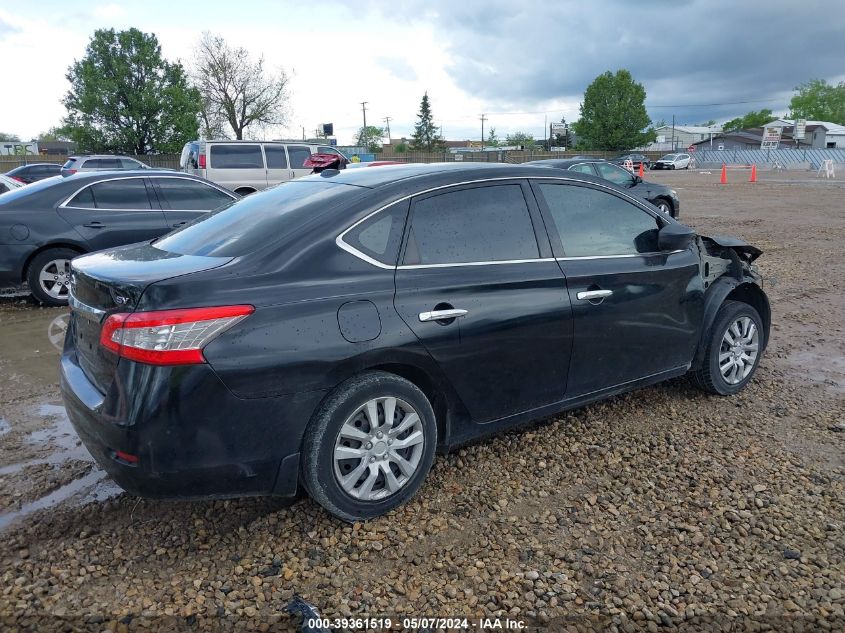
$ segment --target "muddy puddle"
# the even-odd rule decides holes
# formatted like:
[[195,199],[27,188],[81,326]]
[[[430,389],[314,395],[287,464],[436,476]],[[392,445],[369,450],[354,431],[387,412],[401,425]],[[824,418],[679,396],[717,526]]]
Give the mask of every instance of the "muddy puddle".
[[0,446],[0,531],[37,511],[68,504],[81,505],[115,496],[120,490],[93,461],[73,429],[61,401],[58,383],[58,361],[69,319],[68,310],[60,308],[41,308],[19,300],[0,302]]

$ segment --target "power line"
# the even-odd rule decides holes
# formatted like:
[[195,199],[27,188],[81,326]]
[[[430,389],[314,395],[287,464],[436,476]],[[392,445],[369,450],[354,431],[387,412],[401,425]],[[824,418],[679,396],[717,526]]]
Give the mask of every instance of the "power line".
[[391,135],[390,130],[390,121],[392,117],[388,116],[385,116],[383,120],[385,121],[387,130],[387,134],[388,142],[390,142]]
[[484,123],[487,119],[484,113],[482,113],[480,118],[481,124],[481,147],[483,150],[484,144]]

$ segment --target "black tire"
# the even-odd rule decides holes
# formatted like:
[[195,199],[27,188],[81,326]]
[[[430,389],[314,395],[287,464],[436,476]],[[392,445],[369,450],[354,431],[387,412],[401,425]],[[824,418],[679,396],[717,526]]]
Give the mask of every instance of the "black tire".
[[[70,260],[80,255],[77,251],[66,248],[53,248],[44,251],[35,256],[29,264],[26,273],[26,279],[32,296],[42,304],[50,306],[60,306],[67,305],[68,301],[67,294],[69,277],[61,274],[61,270],[51,265],[52,262]],[[42,286],[41,279],[42,270],[46,273],[54,273],[55,280],[52,284],[48,281]],[[50,294],[53,288],[57,289],[58,294]]]
[[[706,334],[706,341],[702,366],[698,369],[693,371],[693,377],[698,387],[707,392],[723,396],[732,395],[742,390],[752,378],[759,364],[766,343],[762,320],[757,311],[751,306],[745,303],[734,301],[726,301],[718,310],[712,326]],[[721,373],[719,365],[719,357],[722,352],[723,339],[728,329],[739,319],[747,316],[754,323],[758,334],[757,353],[750,371],[743,379],[734,384],[729,383]]]
[[672,204],[667,200],[663,198],[658,198],[653,204],[662,212],[671,217],[674,217]]
[[[306,429],[302,453],[302,478],[304,486],[311,497],[331,514],[345,521],[369,520],[384,514],[408,501],[421,486],[432,465],[437,441],[437,427],[434,412],[424,393],[408,380],[387,372],[373,371],[353,377],[337,387],[323,402]],[[373,399],[383,397],[398,398],[411,406],[419,415],[424,440],[421,455],[416,470],[397,491],[384,498],[375,500],[362,500],[354,497],[343,488],[335,473],[334,450],[342,427],[364,404]]]

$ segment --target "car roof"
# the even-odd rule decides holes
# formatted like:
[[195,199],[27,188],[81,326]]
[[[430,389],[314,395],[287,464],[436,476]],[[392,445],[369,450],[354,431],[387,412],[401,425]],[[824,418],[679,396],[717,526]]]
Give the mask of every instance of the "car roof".
[[68,159],[95,158],[125,158],[135,160],[137,161],[138,159],[128,155],[118,154],[75,154],[77,155],[68,156]]
[[585,158],[551,159],[532,161],[524,164],[529,165],[534,165],[544,167],[553,167],[565,169],[574,165],[595,162],[609,162],[601,158],[583,157]]
[[65,181],[73,180],[77,182],[84,180],[98,179],[114,177],[126,178],[129,177],[148,177],[161,176],[182,177],[197,180],[205,180],[192,174],[166,169],[147,168],[143,169],[117,170],[80,171],[70,175],[62,176]]
[[[534,164],[524,164],[448,162],[444,163],[388,165],[371,168],[362,168],[339,170],[327,170],[320,174],[298,179],[300,181],[327,179],[334,183],[370,188],[378,188],[389,185],[398,184],[416,188],[420,184],[425,185],[433,183],[446,185],[463,181],[512,178],[539,177],[551,177],[546,166]],[[576,177],[592,182],[606,184],[605,180],[590,175],[578,173]]]

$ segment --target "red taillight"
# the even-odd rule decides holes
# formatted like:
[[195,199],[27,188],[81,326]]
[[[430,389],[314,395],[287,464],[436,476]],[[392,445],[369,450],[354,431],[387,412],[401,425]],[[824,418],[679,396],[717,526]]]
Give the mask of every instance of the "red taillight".
[[64,169],[63,172],[64,172],[71,175],[77,173],[77,170],[75,169]]
[[198,166],[201,170],[206,168],[206,156],[204,153],[200,153],[198,159]]
[[123,358],[153,365],[175,365],[205,363],[202,348],[220,334],[253,312],[255,307],[249,305],[225,306],[114,314],[110,315],[103,324],[100,336],[101,345]]
[[114,456],[119,460],[127,463],[131,465],[137,465],[139,461],[139,457],[135,455],[127,453],[123,451],[115,451]]
[[19,177],[15,176],[11,176],[11,178],[15,180],[24,184],[26,184],[26,181]]

